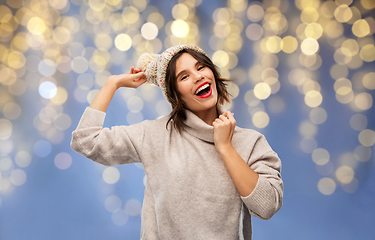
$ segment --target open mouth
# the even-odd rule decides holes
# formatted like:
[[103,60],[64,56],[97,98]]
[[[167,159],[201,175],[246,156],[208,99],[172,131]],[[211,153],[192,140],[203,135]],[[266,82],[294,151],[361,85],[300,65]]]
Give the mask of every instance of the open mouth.
[[200,87],[196,90],[195,95],[201,98],[205,98],[211,95],[212,94],[212,90],[211,85],[212,84],[206,83]]

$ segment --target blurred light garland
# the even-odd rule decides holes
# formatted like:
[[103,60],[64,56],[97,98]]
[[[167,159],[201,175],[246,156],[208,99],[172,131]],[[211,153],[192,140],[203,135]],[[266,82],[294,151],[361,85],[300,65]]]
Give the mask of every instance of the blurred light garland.
[[[207,39],[212,52],[212,60],[220,69],[223,77],[232,78],[238,80],[228,85],[232,100],[239,96],[241,85],[250,84],[253,88],[245,93],[243,101],[247,104],[253,125],[260,129],[268,126],[270,118],[262,101],[268,99],[270,112],[281,113],[286,107],[286,101],[278,95],[281,85],[278,69],[281,54],[288,54],[287,63],[290,69],[288,79],[304,97],[305,104],[309,109],[309,118],[298,124],[301,137],[300,148],[303,152],[310,154],[318,172],[323,176],[316,185],[321,194],[330,195],[336,190],[338,181],[345,192],[354,193],[359,183],[354,170],[360,162],[367,162],[373,154],[371,149],[375,141],[375,132],[367,127],[367,116],[361,113],[373,107],[372,95],[368,92],[375,89],[375,72],[362,69],[363,64],[375,62],[375,49],[374,45],[375,21],[372,15],[375,5],[373,0],[338,0],[334,1],[298,0],[294,2],[275,0],[254,1],[228,0],[227,6],[214,9],[213,16],[212,35]],[[10,195],[14,187],[23,185],[27,178],[24,170],[31,162],[33,152],[38,157],[49,156],[54,145],[61,143],[66,136],[63,132],[71,126],[71,117],[64,112],[63,105],[69,98],[68,85],[64,80],[66,74],[77,76],[72,96],[77,102],[90,103],[111,73],[111,66],[119,66],[125,72],[143,52],[159,53],[164,49],[177,44],[197,44],[201,41],[200,20],[195,10],[203,2],[196,0],[181,0],[171,8],[172,20],[168,19],[146,0],[7,0],[5,5],[0,5],[0,111],[3,116],[0,120],[0,193]],[[323,63],[320,53],[321,45],[330,45],[334,50],[333,58],[335,62],[330,69],[337,101],[348,106],[355,113],[350,119],[350,126],[358,132],[359,145],[353,150],[341,154],[336,164],[328,150],[318,145],[316,138],[318,127],[326,121],[328,113],[321,105],[324,100],[319,82],[319,70]],[[119,182],[120,174],[117,168],[95,165],[103,177],[99,185],[101,191],[107,195],[104,206],[112,215],[113,224],[125,225],[129,216],[139,215],[141,211],[140,200],[132,199],[123,204],[121,198],[113,193],[115,183]],[[145,104],[154,104],[158,116],[169,114],[170,107],[164,98],[157,101],[157,91],[153,85],[146,85],[139,90],[120,89],[121,96],[126,100],[128,110],[127,119],[128,125],[144,120],[142,112]],[[22,124],[21,117],[27,112],[22,102],[22,95],[39,93],[40,101],[32,110],[35,114],[32,120],[33,126],[45,140],[38,140],[31,147],[14,131]],[[247,72],[238,62],[239,56],[246,43],[245,36],[253,43],[254,63]],[[62,170],[69,168],[72,162],[71,156],[65,152],[59,152],[54,159],[55,166]],[[300,11],[299,18],[289,14],[295,6]],[[231,110],[236,100],[224,107]],[[66,15],[72,10],[79,10],[74,15]],[[165,33],[166,37],[163,41],[159,36]],[[85,46],[88,38],[93,42]],[[135,164],[140,169],[143,165]]]

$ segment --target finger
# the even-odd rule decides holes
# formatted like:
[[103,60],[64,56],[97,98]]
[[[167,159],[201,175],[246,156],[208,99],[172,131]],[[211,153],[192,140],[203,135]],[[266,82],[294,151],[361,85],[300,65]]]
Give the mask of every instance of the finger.
[[214,122],[217,122],[215,123],[219,124],[223,122],[221,119],[217,118],[216,118]]
[[143,72],[138,72],[140,73],[135,73],[131,75],[131,77],[133,80],[137,80],[139,78],[144,78],[145,77],[145,73]]
[[213,121],[213,126],[215,124],[214,128],[215,127],[216,128],[223,124],[223,121],[217,118],[218,119],[215,119],[214,123]]
[[234,119],[234,113],[229,112],[227,115],[227,116],[229,120]]
[[144,79],[141,79],[143,80],[139,80],[133,83],[134,87],[136,87],[136,88],[143,84],[148,80]]
[[234,114],[232,113],[230,114],[228,114],[228,119],[231,123],[234,127],[236,125],[236,121],[234,117]]
[[224,114],[228,119],[230,115],[232,115],[234,114],[229,111],[225,112]]
[[226,116],[222,115],[219,116],[219,117],[223,122],[228,123],[229,121],[229,120]]

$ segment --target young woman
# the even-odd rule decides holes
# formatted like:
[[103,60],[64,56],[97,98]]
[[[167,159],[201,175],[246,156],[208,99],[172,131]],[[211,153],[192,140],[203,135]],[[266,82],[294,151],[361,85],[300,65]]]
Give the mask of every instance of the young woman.
[[[161,54],[147,54],[140,57],[137,68],[131,67],[129,74],[114,75],[109,78],[90,105],[86,108],[76,129],[72,134],[71,146],[73,150],[98,163],[109,166],[139,162],[143,163],[147,179],[144,196],[142,212],[141,239],[252,239],[251,215],[264,219],[269,219],[282,207],[283,183],[281,176],[281,162],[277,154],[272,149],[263,134],[251,129],[244,129],[237,126],[233,114],[223,108],[222,104],[229,100],[225,84],[214,64],[201,48],[191,45],[179,45],[170,48]],[[115,126],[110,129],[103,126],[107,108],[116,90],[121,87],[137,88],[148,80],[161,87],[164,95],[173,107],[169,116],[165,116],[155,120],[148,120],[128,126]]]

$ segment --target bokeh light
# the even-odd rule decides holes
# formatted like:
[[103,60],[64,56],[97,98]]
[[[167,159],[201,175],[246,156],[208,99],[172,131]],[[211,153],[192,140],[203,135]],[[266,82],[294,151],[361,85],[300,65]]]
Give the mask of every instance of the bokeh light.
[[326,177],[319,180],[318,184],[318,188],[321,193],[325,195],[330,195],[334,192],[336,188],[336,183],[330,178]]
[[48,81],[44,81],[46,82],[42,82],[39,87],[39,94],[44,98],[49,99],[53,98],[56,94],[57,93],[57,89],[56,85],[52,82]]
[[323,165],[327,164],[330,158],[330,156],[329,152],[325,149],[321,148],[318,148],[313,151],[312,156],[313,161],[318,165]]
[[319,48],[319,44],[316,39],[310,38],[306,38],[306,39],[302,41],[301,46],[301,50],[304,54],[308,55],[312,55],[316,53],[317,52]]
[[22,150],[18,152],[17,153],[15,156],[15,163],[20,167],[24,168],[30,165],[32,158],[29,152]]
[[174,21],[173,22],[171,26],[171,30],[174,36],[181,38],[186,37],[189,33],[189,29],[190,31],[189,25],[184,21],[179,19]]
[[55,156],[54,160],[56,167],[62,170],[68,169],[71,165],[72,164],[72,160],[71,156],[67,153],[65,152],[61,152]]
[[[122,231],[128,231],[140,217],[142,206],[143,187],[148,180],[141,163],[135,166],[105,167],[95,163],[94,169],[69,148],[71,133],[77,125],[84,108],[90,105],[110,76],[129,72],[143,52],[160,53],[168,47],[179,44],[195,44],[202,47],[211,58],[223,77],[235,80],[226,84],[232,102],[223,106],[235,113],[238,126],[253,129],[265,134],[283,162],[285,183],[302,202],[326,196],[324,203],[335,202],[335,206],[325,207],[331,211],[320,212],[317,205],[305,209],[315,220],[319,211],[322,225],[333,222],[339,208],[348,203],[359,206],[356,212],[349,208],[344,209],[354,218],[364,209],[371,212],[372,187],[375,137],[373,104],[375,85],[375,39],[374,0],[310,0],[283,1],[277,0],[251,1],[238,0],[218,1],[187,0],[169,3],[161,1],[139,0],[49,0],[43,1],[5,0],[0,6],[0,209],[8,209],[12,214],[2,213],[9,220],[4,227],[4,235],[18,228],[10,216],[19,217],[16,212],[24,212],[25,219],[34,230],[35,224],[46,226],[46,230],[56,228],[43,222],[46,217],[31,221],[26,217],[45,212],[54,212],[56,216],[73,216],[60,210],[65,208],[67,194],[63,190],[72,180],[76,187],[69,188],[77,201],[86,199],[87,206],[102,205],[106,211],[95,221],[109,220]],[[106,114],[105,125],[130,125],[167,115],[173,110],[157,86],[145,83],[137,89],[120,88],[114,96]],[[360,224],[370,230],[367,218],[360,216],[362,220],[348,226],[338,219],[338,224],[347,230],[341,235],[333,234],[335,228],[317,227],[321,232],[331,232],[327,239],[363,238],[349,234]],[[26,197],[29,208],[12,207],[12,194],[26,190],[35,194]],[[48,191],[49,201],[63,207],[51,209],[42,201],[35,202],[36,196],[42,196],[42,191]],[[279,214],[291,213],[288,207],[295,203],[289,199]],[[306,233],[308,228],[302,224],[297,236],[317,236]],[[305,170],[303,176],[289,176],[298,167]],[[270,238],[271,230],[253,238]],[[25,236],[3,235],[7,238],[21,239]],[[37,204],[42,207],[36,213],[32,206]],[[88,222],[89,225],[99,226],[101,222]],[[352,194],[354,198],[345,198],[346,194]],[[291,214],[296,220],[301,216]],[[85,189],[84,194],[76,189]],[[72,236],[60,235],[65,239]]]
[[51,152],[52,151],[52,147],[50,143],[51,142],[49,142],[45,140],[39,140],[34,144],[33,149],[35,154],[40,157],[44,157],[48,156]]
[[117,168],[113,167],[107,167],[103,172],[102,176],[104,181],[109,184],[113,184],[117,182],[118,181],[120,177],[120,173]]
[[7,119],[1,118],[0,121],[0,140],[6,140],[10,138],[12,134],[13,125],[12,122]]
[[129,218],[129,216],[127,215],[125,210],[123,209],[121,209],[113,213],[112,214],[112,218],[111,218],[113,223],[118,226],[122,226],[126,224]]
[[375,131],[374,131],[370,129],[363,129],[358,136],[359,141],[363,146],[368,147],[373,146],[375,143]]
[[121,209],[122,202],[120,198],[118,196],[112,195],[108,197],[107,197],[105,201],[105,208],[110,212],[115,212]]
[[20,186],[24,184],[26,182],[27,178],[27,176],[24,170],[20,169],[16,169],[12,171],[9,178],[10,182],[16,186]]
[[136,216],[141,214],[142,205],[139,200],[135,199],[130,199],[130,200],[126,202],[125,207],[125,212],[130,216]]

